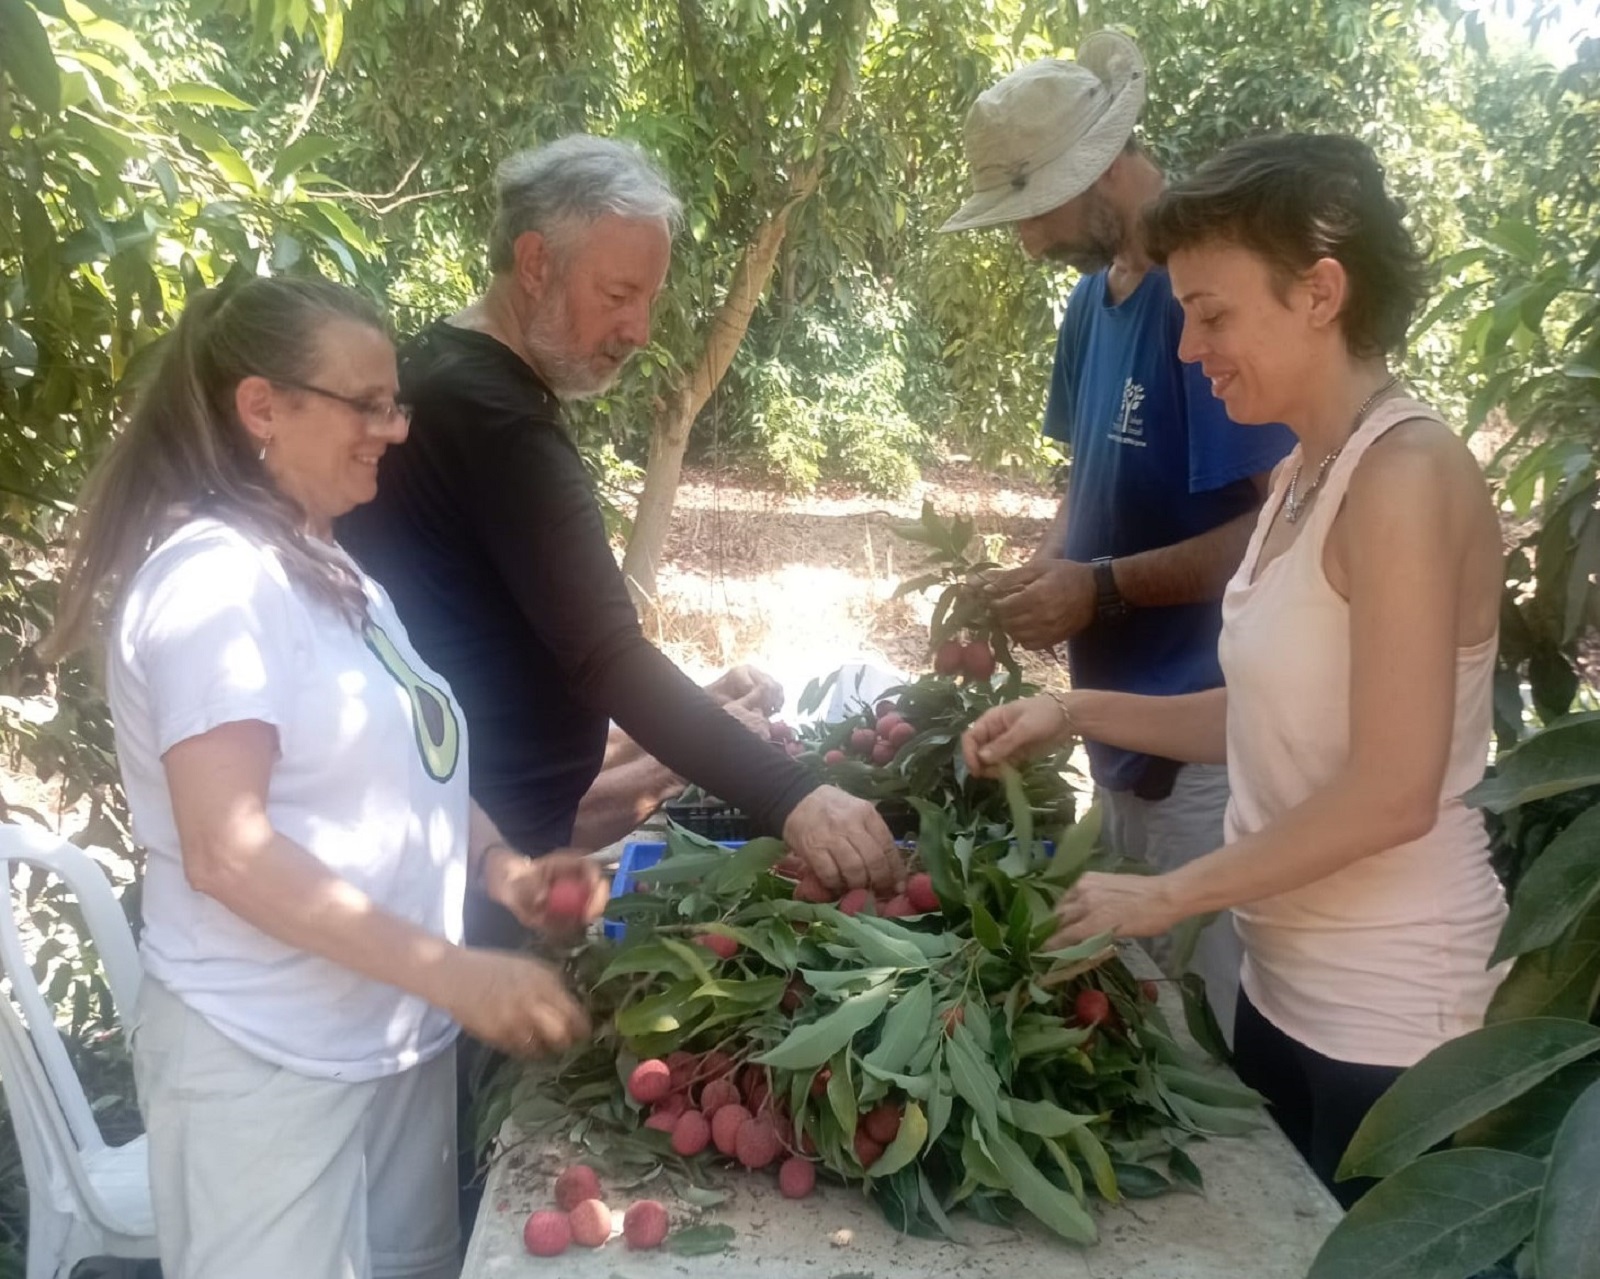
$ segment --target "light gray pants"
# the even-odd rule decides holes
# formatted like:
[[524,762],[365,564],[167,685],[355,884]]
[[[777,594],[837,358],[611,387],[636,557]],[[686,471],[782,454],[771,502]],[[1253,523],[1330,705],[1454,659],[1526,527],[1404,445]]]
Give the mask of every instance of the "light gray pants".
[[133,1053],[139,1102],[147,1128],[152,1195],[163,1275],[172,1279],[449,1279],[459,1274],[453,1049],[398,1075],[356,1083],[308,1077],[264,1061],[234,1044],[148,974],[142,984],[133,1033]]
[[[1097,797],[1102,809],[1102,841],[1113,852],[1161,872],[1170,871],[1221,847],[1229,791],[1226,766],[1189,764],[1179,770],[1171,794],[1163,800],[1144,800],[1130,793],[1099,789]],[[1223,912],[1202,931],[1187,970],[1203,977],[1210,1004],[1231,1047],[1242,950],[1230,912]],[[1174,957],[1171,934],[1144,942],[1157,963],[1170,973]]]

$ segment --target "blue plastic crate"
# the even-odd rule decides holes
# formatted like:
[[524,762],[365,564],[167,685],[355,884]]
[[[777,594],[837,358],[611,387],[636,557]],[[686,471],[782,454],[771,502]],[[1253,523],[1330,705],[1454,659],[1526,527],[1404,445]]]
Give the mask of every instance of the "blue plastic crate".
[[[667,847],[666,841],[636,841],[626,843],[611,885],[611,897],[619,898],[633,891],[637,874],[659,863],[665,855]],[[610,940],[621,940],[625,934],[626,924],[621,921],[606,919],[602,927],[603,934]],[[739,848],[744,841],[722,843],[723,848]]]

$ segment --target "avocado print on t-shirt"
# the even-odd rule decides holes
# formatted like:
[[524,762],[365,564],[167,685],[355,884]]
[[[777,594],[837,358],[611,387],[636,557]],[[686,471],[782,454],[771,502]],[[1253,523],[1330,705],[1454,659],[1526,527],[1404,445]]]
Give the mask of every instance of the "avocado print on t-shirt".
[[459,727],[453,703],[440,689],[417,674],[380,626],[370,622],[362,633],[366,645],[408,695],[412,706],[412,722],[421,760],[428,775],[438,782],[448,781],[453,775],[459,762],[461,744]]

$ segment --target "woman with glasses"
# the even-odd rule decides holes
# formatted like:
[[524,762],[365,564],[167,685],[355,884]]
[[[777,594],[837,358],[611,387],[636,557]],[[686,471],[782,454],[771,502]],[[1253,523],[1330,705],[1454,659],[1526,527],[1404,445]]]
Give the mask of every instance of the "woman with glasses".
[[466,726],[446,684],[417,657],[385,593],[333,542],[332,520],[374,496],[379,457],[407,437],[392,348],[378,315],[360,295],[321,280],[256,280],[191,299],[122,434],[87,485],[52,647],[60,653],[87,639],[101,612],[118,757],[138,841],[147,849],[141,952],[146,974],[131,1029],[139,1099],[146,1121],[161,1264],[168,1279],[455,1275],[457,1249],[454,1043],[459,1026],[517,1056],[561,1050],[588,1031],[585,1015],[554,970],[524,956],[462,947],[462,902],[470,877],[529,926],[543,927],[552,881],[578,878],[592,919],[604,905],[604,885],[581,856],[515,856],[468,796]]
[[1370,1107],[1404,1069],[1449,1039],[1479,1027],[1502,972],[1487,965],[1507,912],[1481,816],[1462,799],[1486,769],[1503,559],[1496,511],[1473,455],[1433,408],[1407,394],[1390,365],[1426,292],[1426,270],[1373,152],[1353,137],[1292,135],[1240,142],[1164,193],[1146,214],[1146,245],[1167,267],[1185,318],[1179,356],[1200,366],[1235,422],[1289,424],[1300,445],[1279,467],[1244,560],[1225,592],[1220,653],[1226,687],[1190,696],[1149,697],[1085,690],[1013,703],[983,715],[964,742],[968,764],[982,773],[1076,735],[1182,760],[1226,762],[1231,790],[1224,847],[1163,876],[1085,873],[1059,903],[1060,940],[1161,934],[1183,919],[1231,907],[1244,951],[1234,1044],[1239,1077],[1263,1093],[1283,1130],[1346,1206],[1371,1183],[1334,1180],[1344,1149]]

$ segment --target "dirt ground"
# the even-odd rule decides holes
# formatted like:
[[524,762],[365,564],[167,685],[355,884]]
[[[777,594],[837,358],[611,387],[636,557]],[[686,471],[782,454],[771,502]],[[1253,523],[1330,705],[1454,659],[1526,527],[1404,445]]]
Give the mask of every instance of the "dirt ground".
[[808,679],[855,660],[914,674],[926,668],[927,625],[933,608],[933,593],[892,600],[893,590],[923,564],[922,548],[893,534],[893,522],[916,519],[926,499],[944,519],[959,514],[974,520],[978,534],[1003,537],[1002,563],[1019,563],[1033,553],[1056,511],[1056,497],[1047,485],[996,476],[970,464],[953,463],[926,470],[921,484],[901,499],[889,500],[836,491],[797,497],[767,491],[731,474],[703,468],[685,470],[659,577],[658,614],[652,638],[690,673],[706,679],[735,662],[754,662],[778,676],[793,699]]

